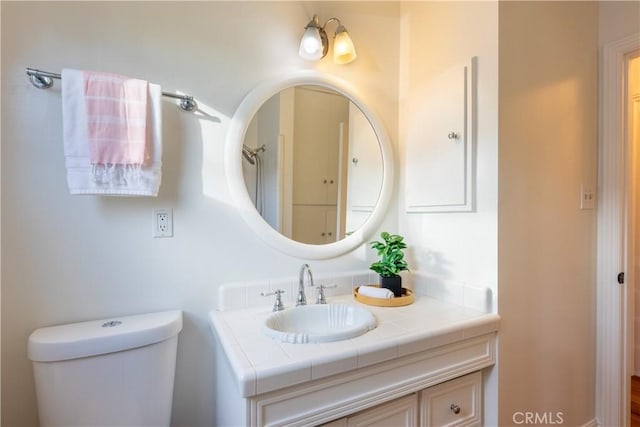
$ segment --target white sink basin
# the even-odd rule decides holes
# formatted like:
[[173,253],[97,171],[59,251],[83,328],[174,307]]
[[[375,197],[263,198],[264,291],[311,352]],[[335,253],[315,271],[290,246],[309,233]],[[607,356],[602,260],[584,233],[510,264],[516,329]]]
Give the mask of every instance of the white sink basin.
[[274,313],[266,319],[262,329],[264,333],[274,339],[288,343],[313,343],[337,341],[353,338],[363,334],[377,327],[377,322],[372,313],[363,308],[346,304],[318,304],[297,307]]

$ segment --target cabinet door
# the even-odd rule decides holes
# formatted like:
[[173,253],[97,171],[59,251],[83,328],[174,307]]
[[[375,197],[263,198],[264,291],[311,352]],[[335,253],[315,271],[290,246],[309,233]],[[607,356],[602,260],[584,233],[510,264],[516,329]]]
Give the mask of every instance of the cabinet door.
[[419,117],[415,126],[410,127],[406,139],[405,198],[408,212],[437,212],[472,211],[474,191],[473,185],[475,171],[474,166],[475,90],[475,57],[463,64],[448,67],[424,76],[424,84],[415,96],[409,96],[406,102],[406,107],[415,117]]
[[337,227],[337,210],[335,206],[326,206],[325,209],[325,244],[336,242],[337,238],[339,234]]
[[427,427],[480,426],[482,419],[481,397],[482,389],[482,381],[481,372],[476,372],[429,388],[420,392],[420,427]]
[[416,394],[412,394],[374,407],[347,418],[347,427],[402,427],[417,426],[418,410],[418,402]]
[[322,244],[326,243],[326,209],[324,206],[302,205],[294,205],[292,212],[292,237],[295,241],[311,244]]
[[337,212],[335,206],[296,205],[294,205],[292,211],[292,238],[299,242],[311,244],[328,244],[336,241],[337,229],[336,219]]
[[308,87],[302,86],[295,89],[295,101],[293,158],[293,204],[337,204],[338,162],[342,129],[341,123],[348,123],[348,115],[349,101],[343,96],[339,94],[325,91],[318,87]]

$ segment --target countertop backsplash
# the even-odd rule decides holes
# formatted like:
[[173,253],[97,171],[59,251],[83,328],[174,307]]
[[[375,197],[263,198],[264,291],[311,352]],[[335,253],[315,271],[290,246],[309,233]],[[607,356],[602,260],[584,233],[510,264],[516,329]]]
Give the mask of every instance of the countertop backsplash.
[[[417,296],[428,296],[452,304],[488,313],[493,312],[493,301],[491,289],[486,287],[442,279],[424,272],[414,271],[407,273],[403,273],[403,287],[412,289]],[[285,308],[295,306],[299,277],[294,275],[289,277],[269,278],[247,281],[223,283],[219,288],[218,311],[224,311],[272,305],[275,299],[274,295],[262,297],[261,293],[271,293],[278,289],[285,291],[282,297]],[[331,303],[331,297],[342,295],[351,294],[355,288],[364,285],[377,284],[379,280],[377,273],[370,270],[356,270],[331,274],[318,274],[313,276],[315,285],[336,286],[325,290],[326,299]],[[316,289],[309,287],[305,277],[305,290],[308,303],[315,303]]]

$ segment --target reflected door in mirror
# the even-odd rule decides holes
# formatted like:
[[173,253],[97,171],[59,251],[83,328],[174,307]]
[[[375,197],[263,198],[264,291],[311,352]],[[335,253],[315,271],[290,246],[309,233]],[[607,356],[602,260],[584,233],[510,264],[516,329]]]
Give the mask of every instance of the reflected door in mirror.
[[348,140],[349,100],[335,92],[316,87],[296,87],[295,93],[294,141],[293,146],[293,212],[292,221],[293,239],[300,242],[314,244],[324,244],[334,242],[344,237],[346,188],[345,170]]
[[254,206],[264,221],[284,236],[301,243],[322,245],[340,241],[358,229],[367,221],[377,204],[383,180],[383,161],[378,137],[367,117],[347,96],[326,87],[311,85],[300,85],[281,90],[262,104],[248,125],[244,135],[242,168],[245,185]]

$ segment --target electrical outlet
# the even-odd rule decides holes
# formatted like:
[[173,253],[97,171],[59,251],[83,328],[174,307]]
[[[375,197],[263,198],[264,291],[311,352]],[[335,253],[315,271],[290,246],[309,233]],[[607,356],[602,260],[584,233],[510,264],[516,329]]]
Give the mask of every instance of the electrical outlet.
[[173,225],[172,210],[165,208],[154,208],[153,210],[152,223],[153,227],[152,232],[152,237],[173,237]]

